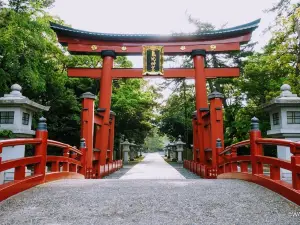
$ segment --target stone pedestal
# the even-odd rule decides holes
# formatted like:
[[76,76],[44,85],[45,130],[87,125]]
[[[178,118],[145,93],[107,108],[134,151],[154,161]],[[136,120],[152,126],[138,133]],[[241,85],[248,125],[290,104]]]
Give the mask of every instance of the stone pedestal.
[[129,155],[127,151],[123,151],[123,159],[124,163],[128,163],[129,161]]
[[182,155],[182,151],[178,151],[178,158],[177,162],[180,163],[184,162],[183,161]]

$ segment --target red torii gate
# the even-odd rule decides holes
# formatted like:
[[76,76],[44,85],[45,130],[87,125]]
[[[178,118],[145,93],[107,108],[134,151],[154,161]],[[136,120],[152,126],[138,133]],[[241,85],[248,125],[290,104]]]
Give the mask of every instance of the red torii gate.
[[[223,149],[223,121],[219,114],[214,114],[214,117],[218,116],[218,120],[209,120],[211,128],[218,127],[218,129],[212,129],[211,134],[205,131],[205,118],[209,113],[206,85],[206,79],[225,77],[239,77],[239,68],[205,68],[205,57],[207,53],[214,54],[241,50],[239,45],[249,42],[253,31],[257,28],[260,20],[255,21],[242,25],[230,28],[196,34],[153,35],[143,34],[114,34],[90,32],[79,30],[53,23],[51,23],[51,27],[56,33],[60,43],[67,46],[68,50],[71,54],[78,54],[101,55],[103,59],[103,63],[102,68],[68,68],[68,77],[84,77],[88,78],[101,79],[100,87],[98,113],[101,126],[100,130],[95,134],[97,138],[96,143],[97,147],[100,151],[99,160],[101,166],[106,163],[109,140],[111,98],[112,90],[112,80],[122,78],[139,78],[150,77],[173,78],[188,78],[195,79],[196,101],[196,122],[194,122],[194,150],[194,161],[199,160],[195,156],[197,147],[200,152],[200,162],[205,164],[204,154],[205,146],[205,133],[212,139],[219,138]],[[145,47],[159,47],[161,50],[154,49],[150,50],[155,59],[149,62],[152,66],[153,73],[147,71],[147,65],[144,69],[121,69],[113,68],[113,62],[116,56],[137,55],[144,53],[144,59],[148,53]],[[165,69],[156,61],[156,57],[162,57],[163,54],[168,55],[192,55],[194,63],[194,68],[185,68]],[[88,146],[88,155],[92,155],[93,148],[93,139],[91,131],[85,138]],[[217,149],[215,145],[210,145],[212,153],[212,161],[211,165],[216,165],[216,159]],[[92,121],[93,115],[88,114],[84,114],[87,118],[81,119]],[[213,103],[217,107],[222,107],[217,94],[217,102]],[[148,59],[144,61],[144,66],[148,63]],[[216,140],[211,140],[210,143],[216,143]]]

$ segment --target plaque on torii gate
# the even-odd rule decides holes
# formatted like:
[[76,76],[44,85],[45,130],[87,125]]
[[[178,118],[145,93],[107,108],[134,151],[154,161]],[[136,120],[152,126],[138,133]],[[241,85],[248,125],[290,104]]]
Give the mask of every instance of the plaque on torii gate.
[[[90,32],[71,28],[54,23],[51,23],[51,27],[56,33],[61,44],[66,46],[70,54],[101,55],[103,59],[102,68],[68,68],[68,77],[84,77],[88,78],[101,79],[100,85],[99,102],[98,110],[102,117],[100,133],[100,140],[96,142],[101,152],[101,156],[99,160],[100,164],[105,164],[105,160],[108,142],[109,128],[109,116],[111,103],[112,83],[112,79],[129,78],[160,77],[163,78],[186,78],[195,79],[197,119],[197,124],[199,124],[199,133],[201,134],[203,122],[201,118],[201,112],[208,110],[208,106],[206,88],[206,79],[226,77],[238,77],[240,72],[238,68],[205,68],[205,57],[207,53],[214,54],[236,51],[240,51],[240,45],[249,42],[253,31],[258,27],[260,20],[255,21],[239,26],[219,30],[203,32],[199,34],[178,34],[166,35],[144,34],[118,34]],[[194,68],[163,68],[162,63],[163,55],[191,55],[194,62]],[[116,56],[126,56],[129,55],[144,55],[144,67],[127,69],[123,68],[113,68],[113,61]],[[91,137],[84,137],[88,143],[93,141]],[[220,134],[220,138],[223,145],[223,134]],[[203,146],[200,146],[200,151],[204,151]],[[200,139],[204,137],[197,137]]]

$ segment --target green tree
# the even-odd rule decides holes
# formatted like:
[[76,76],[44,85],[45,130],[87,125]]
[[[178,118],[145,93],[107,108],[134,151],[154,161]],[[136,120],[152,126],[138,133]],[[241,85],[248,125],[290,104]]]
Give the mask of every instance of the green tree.
[[144,144],[144,149],[149,150],[151,152],[159,151],[160,150],[164,147],[164,143],[166,139],[166,137],[165,136],[161,136],[157,128],[155,127],[153,128],[152,128],[145,139]]
[[8,0],[10,8],[14,10],[16,12],[27,12],[32,10],[34,11],[39,10],[50,7],[54,2],[56,0]]
[[79,122],[80,110],[78,102],[73,90],[65,87],[68,80],[65,69],[68,59],[58,46],[55,34],[49,27],[49,20],[53,18],[41,10],[44,8],[31,9],[27,11],[24,9],[17,11],[15,7],[21,7],[29,5],[33,2],[24,2],[18,6],[18,2],[10,2],[9,7],[0,9],[0,56],[0,86],[1,94],[9,92],[9,87],[14,83],[19,83],[23,88],[23,94],[33,100],[42,104],[51,106],[50,111],[44,114],[48,120],[50,138],[63,141],[72,144],[77,144],[79,139]]
[[142,144],[145,138],[152,127],[152,121],[154,117],[154,108],[158,105],[155,101],[157,95],[152,87],[147,85],[147,83],[145,80],[137,79],[121,79],[114,83],[112,99],[112,109],[116,114],[116,126],[117,136],[123,134],[128,138],[134,140],[138,144]]

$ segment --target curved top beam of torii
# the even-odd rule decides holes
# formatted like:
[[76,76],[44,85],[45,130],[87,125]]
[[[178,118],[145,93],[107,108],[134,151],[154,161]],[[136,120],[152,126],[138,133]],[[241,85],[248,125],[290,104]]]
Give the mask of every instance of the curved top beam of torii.
[[50,26],[57,34],[59,42],[64,45],[67,45],[70,53],[77,54],[89,54],[98,53],[104,50],[111,50],[115,51],[117,55],[138,55],[142,53],[142,45],[157,45],[164,46],[164,54],[169,55],[187,54],[196,49],[202,49],[208,52],[223,52],[240,50],[240,45],[246,43],[250,40],[252,32],[257,28],[260,21],[260,19],[248,23],[230,28],[204,32],[199,34],[189,33],[191,34],[173,34],[169,35],[147,34],[122,34],[104,33],[92,32],[75,29],[50,22]]

